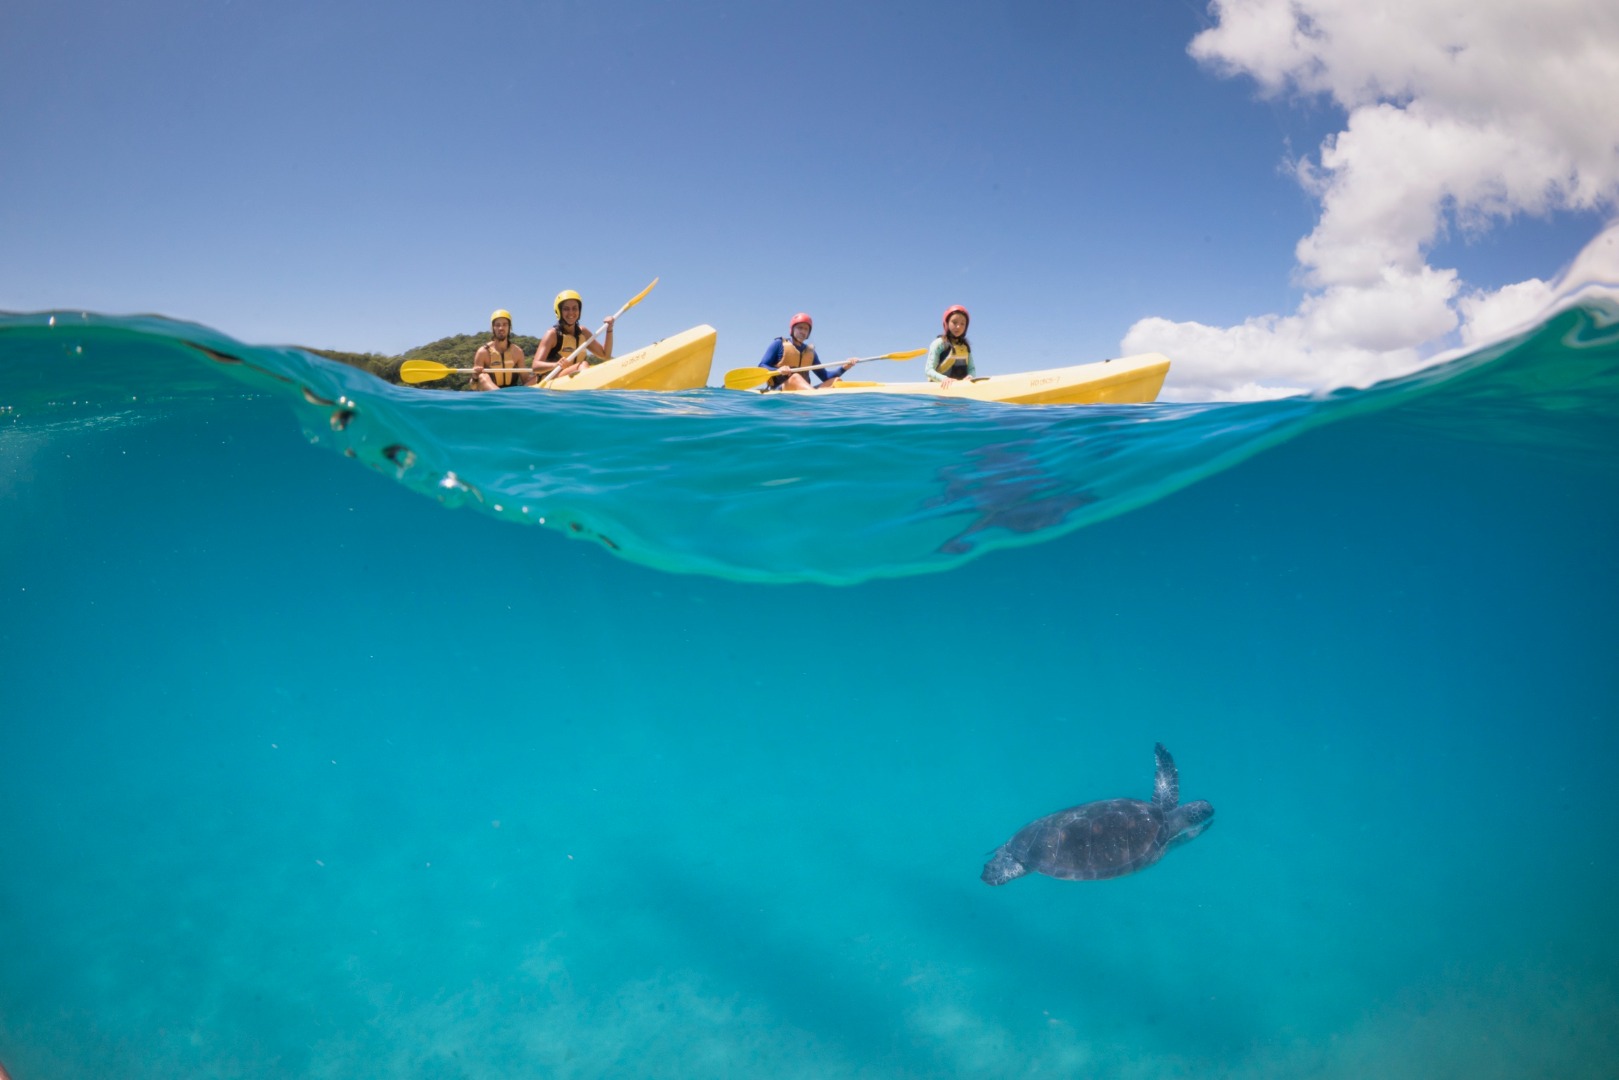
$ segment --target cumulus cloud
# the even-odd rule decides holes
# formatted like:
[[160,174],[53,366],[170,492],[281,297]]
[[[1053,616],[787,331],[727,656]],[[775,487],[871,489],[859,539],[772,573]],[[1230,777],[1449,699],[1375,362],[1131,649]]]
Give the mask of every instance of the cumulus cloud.
[[1451,269],[1431,267],[1426,259],[1436,242],[1452,232],[1477,235],[1519,215],[1545,215],[1564,210],[1612,210],[1619,193],[1619,5],[1605,0],[1393,0],[1213,0],[1215,25],[1192,40],[1190,54],[1222,76],[1252,78],[1268,96],[1325,96],[1345,112],[1345,125],[1295,168],[1297,179],[1321,204],[1317,224],[1296,246],[1297,278],[1308,292],[1296,313],[1252,318],[1235,328],[1148,318],[1130,327],[1122,347],[1128,352],[1164,351],[1179,361],[1166,398],[1255,397],[1342,385],[1363,385],[1417,368],[1448,340],[1476,344],[1534,317],[1552,296],[1551,286],[1537,278],[1489,291],[1470,287]]

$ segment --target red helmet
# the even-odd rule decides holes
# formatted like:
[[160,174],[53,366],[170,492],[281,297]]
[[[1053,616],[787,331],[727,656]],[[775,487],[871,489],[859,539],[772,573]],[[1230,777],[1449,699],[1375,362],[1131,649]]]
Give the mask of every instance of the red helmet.
[[808,325],[813,329],[813,320],[809,314],[804,312],[799,312],[792,317],[789,326],[790,330],[801,323]]
[[950,316],[959,312],[970,325],[970,316],[966,308],[960,305],[953,305],[945,310],[942,319],[942,323],[947,329]]

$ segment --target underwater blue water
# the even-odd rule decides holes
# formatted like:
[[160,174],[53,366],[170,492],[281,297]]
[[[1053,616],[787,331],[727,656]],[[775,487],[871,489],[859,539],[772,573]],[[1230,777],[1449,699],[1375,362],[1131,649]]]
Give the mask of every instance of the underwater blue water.
[[[1619,740],[1619,333],[1612,308],[1593,302],[1551,318],[1530,334],[1402,382],[1318,400],[1092,410],[776,401],[711,390],[677,395],[450,395],[388,387],[349,369],[161,320],[20,316],[0,325],[0,973],[0,1059],[16,1080],[92,1077],[961,1076],[1609,1077],[1619,1071],[1619,839],[1610,780]],[[1105,882],[978,882],[984,858],[1029,819],[1093,798],[1150,795],[1155,740],[1176,754],[1183,798],[1213,802],[1215,827],[1141,874]]]

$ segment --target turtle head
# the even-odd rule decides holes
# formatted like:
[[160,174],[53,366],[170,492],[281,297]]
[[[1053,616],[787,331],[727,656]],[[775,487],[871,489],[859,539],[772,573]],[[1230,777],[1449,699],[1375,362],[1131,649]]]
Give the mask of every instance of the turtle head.
[[1172,834],[1168,846],[1178,845],[1195,838],[1212,825],[1215,810],[1207,800],[1197,800],[1174,808],[1165,820]]
[[994,855],[984,867],[981,876],[983,882],[991,886],[999,886],[1028,873],[1028,869],[1008,852],[1004,845]]

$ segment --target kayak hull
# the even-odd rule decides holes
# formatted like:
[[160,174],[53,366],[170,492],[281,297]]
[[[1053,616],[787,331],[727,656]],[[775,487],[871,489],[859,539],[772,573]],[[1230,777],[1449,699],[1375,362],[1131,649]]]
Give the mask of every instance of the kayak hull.
[[563,391],[594,389],[620,389],[666,391],[696,389],[706,385],[710,372],[717,334],[713,326],[701,325],[621,356],[593,365],[575,374],[551,381],[544,389]]
[[799,392],[799,396],[859,394],[895,394],[1022,404],[1144,404],[1156,400],[1170,368],[1170,360],[1161,354],[1151,353],[1068,367],[1023,373],[987,376],[949,386],[930,382],[888,383],[840,379],[836,384],[805,392]]

